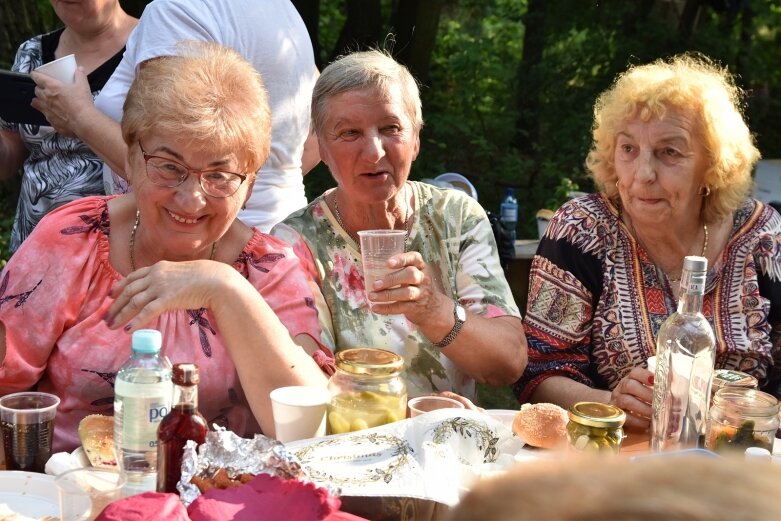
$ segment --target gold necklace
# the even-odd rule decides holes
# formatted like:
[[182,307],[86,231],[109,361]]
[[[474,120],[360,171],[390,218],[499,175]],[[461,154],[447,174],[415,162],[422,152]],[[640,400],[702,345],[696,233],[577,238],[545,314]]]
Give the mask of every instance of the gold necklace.
[[[340,214],[338,202],[338,198],[334,190],[333,203],[334,201],[334,212],[338,223],[356,243],[360,251],[360,240],[351,233],[344,224]],[[405,253],[406,251],[406,245],[411,231],[410,220],[410,204],[407,202],[403,226],[405,230],[405,238],[404,242],[405,246]],[[405,197],[407,190],[407,186],[405,182]]]
[[[706,257],[706,253],[708,244],[708,229],[707,224],[703,223],[704,239],[701,255],[701,257]],[[676,278],[671,278],[665,271],[665,274],[670,282],[680,282],[680,275]]]
[[[137,210],[134,224],[131,232],[129,244],[131,272],[135,270],[135,261],[134,248],[135,240],[137,229],[140,223],[140,211]],[[215,241],[212,246],[209,260],[214,260],[215,255],[216,251],[217,241]]]

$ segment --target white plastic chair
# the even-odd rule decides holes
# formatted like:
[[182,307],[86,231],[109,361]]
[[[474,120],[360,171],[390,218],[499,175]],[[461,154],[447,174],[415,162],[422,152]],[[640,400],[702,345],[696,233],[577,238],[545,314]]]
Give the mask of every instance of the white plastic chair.
[[477,190],[468,179],[461,174],[453,172],[447,172],[438,176],[433,180],[436,182],[440,182],[449,183],[453,188],[461,191],[472,197],[473,199],[478,200]]

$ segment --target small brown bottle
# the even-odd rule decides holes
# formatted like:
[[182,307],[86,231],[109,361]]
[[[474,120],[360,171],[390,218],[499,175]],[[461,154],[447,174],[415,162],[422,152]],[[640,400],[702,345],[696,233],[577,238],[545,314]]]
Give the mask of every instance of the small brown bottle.
[[180,479],[184,446],[188,440],[192,440],[199,444],[204,443],[208,427],[207,421],[198,411],[198,397],[197,386],[200,379],[197,365],[190,363],[182,363],[173,365],[173,375],[174,393],[171,411],[164,417],[158,428],[157,491],[162,492],[178,493],[176,486]]

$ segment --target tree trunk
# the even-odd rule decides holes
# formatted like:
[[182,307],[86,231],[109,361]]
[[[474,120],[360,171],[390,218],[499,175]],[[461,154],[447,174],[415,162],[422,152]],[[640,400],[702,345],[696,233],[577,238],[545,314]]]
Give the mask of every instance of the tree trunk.
[[11,0],[0,0],[0,19],[2,23],[0,27],[0,67],[6,69],[10,68],[19,45],[31,37],[54,29],[56,18],[51,7],[48,3],[40,7],[38,2]]
[[320,0],[291,0],[298,11],[304,22],[307,28],[313,48],[316,64],[318,69],[322,69],[321,51],[319,41],[319,27],[320,5]]
[[347,17],[337,42],[331,53],[329,62],[334,60],[338,56],[352,51],[365,49],[378,46],[381,39],[381,34],[382,21],[380,0],[345,0]]
[[409,68],[412,73],[421,83],[426,84],[429,78],[431,57],[434,50],[441,11],[445,0],[399,0],[392,24],[396,35],[395,57]]
[[701,0],[686,0],[684,7],[681,13],[681,17],[679,23],[679,32],[683,39],[688,40],[693,33],[697,23],[702,2]]
[[516,81],[518,97],[517,103],[518,111],[515,140],[519,151],[526,154],[532,154],[539,135],[539,123],[538,119],[540,103],[540,92],[542,79],[538,70],[542,60],[545,42],[546,0],[529,0],[527,11],[522,18],[524,28],[523,55],[517,71]]

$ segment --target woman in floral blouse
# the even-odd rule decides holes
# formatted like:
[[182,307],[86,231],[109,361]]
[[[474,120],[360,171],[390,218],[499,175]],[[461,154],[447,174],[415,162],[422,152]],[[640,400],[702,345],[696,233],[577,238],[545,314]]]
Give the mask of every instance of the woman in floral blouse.
[[140,69],[128,95],[122,123],[123,137],[129,148],[126,164],[134,191],[123,196],[82,198],[48,214],[0,273],[0,394],[36,388],[60,396],[54,436],[54,451],[71,450],[78,446],[77,425],[86,414],[112,412],[116,373],[131,352],[131,332],[146,327],[162,331],[162,354],[174,362],[194,362],[200,367],[199,408],[211,425],[216,422],[242,436],[275,432],[268,392],[284,385],[325,385],[334,366],[328,344],[323,344],[310,280],[289,246],[235,219],[251,191],[254,175],[269,153],[271,118],[262,81],[254,68],[234,51],[215,44],[191,44],[178,55],[154,59]]
[[[503,274],[489,222],[482,208],[465,194],[407,180],[419,148],[419,133],[422,125],[421,106],[417,84],[408,70],[380,51],[369,51],[350,54],[327,66],[314,86],[312,116],[321,156],[338,184],[271,231],[291,245],[317,281],[326,300],[320,314],[330,314],[336,350],[360,346],[372,346],[393,350],[404,357],[408,389],[411,396],[438,391],[451,391],[473,399],[476,380],[503,385],[518,379],[526,364],[526,344],[519,313]],[[362,263],[357,231],[372,229],[406,230],[405,252],[390,259],[388,267],[395,270],[372,288],[364,288]]]

